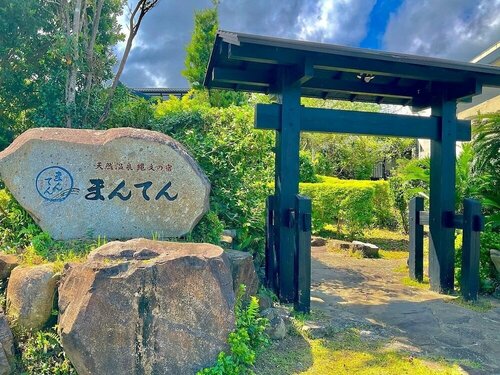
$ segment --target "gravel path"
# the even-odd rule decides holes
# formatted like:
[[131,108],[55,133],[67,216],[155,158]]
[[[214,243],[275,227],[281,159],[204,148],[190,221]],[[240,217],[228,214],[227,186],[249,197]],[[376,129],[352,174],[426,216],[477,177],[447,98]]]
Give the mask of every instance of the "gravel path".
[[322,311],[335,322],[346,325],[349,321],[364,322],[373,329],[366,333],[390,338],[393,346],[431,357],[441,357],[456,361],[470,374],[500,374],[500,300],[488,299],[494,308],[486,312],[477,312],[451,302],[454,298],[445,296],[423,289],[404,285],[402,281],[405,275],[398,271],[405,263],[406,259],[359,259],[339,253],[326,251],[326,247],[312,247],[312,309]]

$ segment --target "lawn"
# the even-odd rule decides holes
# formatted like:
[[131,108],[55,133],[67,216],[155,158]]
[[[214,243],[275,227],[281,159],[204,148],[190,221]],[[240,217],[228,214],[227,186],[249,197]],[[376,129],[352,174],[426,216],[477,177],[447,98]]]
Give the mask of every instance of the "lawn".
[[411,353],[393,349],[388,340],[367,340],[362,338],[359,330],[350,329],[326,338],[318,339],[312,339],[301,333],[300,329],[293,328],[293,333],[283,340],[275,342],[258,357],[255,372],[261,375],[274,375],[307,374],[312,375],[343,374],[377,375],[384,374],[402,374],[423,375],[446,374],[453,375],[464,374],[458,365],[441,360],[414,357]]

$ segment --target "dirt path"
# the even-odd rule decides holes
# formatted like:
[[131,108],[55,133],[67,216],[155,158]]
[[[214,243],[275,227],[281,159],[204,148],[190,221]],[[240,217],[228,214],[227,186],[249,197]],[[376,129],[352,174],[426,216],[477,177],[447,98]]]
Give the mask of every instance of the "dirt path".
[[403,285],[402,280],[405,275],[395,271],[407,262],[403,259],[358,259],[341,254],[327,251],[325,247],[312,247],[312,309],[322,311],[334,321],[364,321],[372,327],[380,327],[372,333],[391,339],[396,347],[432,357],[444,358],[456,361],[470,374],[500,374],[500,304],[498,300],[490,299],[493,308],[486,312],[476,312],[451,302],[452,298],[419,288]]

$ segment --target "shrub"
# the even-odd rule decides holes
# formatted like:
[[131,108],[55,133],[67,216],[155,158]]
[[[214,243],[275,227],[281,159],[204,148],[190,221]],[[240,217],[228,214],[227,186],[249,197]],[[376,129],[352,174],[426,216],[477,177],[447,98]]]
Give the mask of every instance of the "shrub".
[[39,331],[33,334],[29,334],[19,342],[19,349],[21,352],[21,360],[20,367],[22,368],[21,373],[43,375],[65,375],[76,374],[76,372],[67,358],[61,345],[60,339],[56,332],[52,331]]
[[[264,242],[264,232],[265,200],[270,191],[269,184],[272,180],[274,163],[272,150],[274,139],[272,132],[255,130],[253,126],[253,108],[248,106],[221,108],[211,108],[202,100],[196,96],[192,99],[185,97],[181,100],[173,98],[157,104],[155,111],[156,120],[153,129],[166,133],[183,144],[208,176],[212,186],[211,195],[211,209],[218,217],[224,227],[238,229],[237,241],[240,245],[240,249],[259,254],[263,254]],[[205,227],[204,231],[212,231]]]
[[[494,292],[496,287],[500,285],[500,279],[490,257],[490,249],[500,249],[500,233],[486,231],[481,233],[480,260],[479,258],[480,264],[479,272],[480,278],[480,290],[484,293],[490,293]],[[455,255],[455,274],[456,284],[460,287],[461,277],[462,240],[462,233],[456,236],[455,246],[456,250]]]
[[300,151],[299,156],[299,182],[307,182],[311,183],[318,182],[318,179],[315,172],[315,168],[312,161],[310,153],[306,151]]
[[19,248],[23,248],[31,244],[32,238],[42,232],[41,230],[31,217],[19,204],[6,188],[5,189],[0,190],[0,249],[4,251],[15,251]]
[[258,300],[255,296],[251,297],[250,301],[247,306],[243,305],[243,297],[245,293],[245,287],[241,284],[235,307],[236,323],[236,329],[229,334],[228,341],[230,349],[229,353],[221,352],[218,356],[216,364],[210,368],[206,368],[198,372],[197,375],[235,375],[252,374],[253,372],[250,368],[254,365],[257,352],[269,344],[269,340],[265,332],[266,327],[268,323],[267,319],[260,317]]
[[187,236],[187,240],[195,242],[205,242],[219,245],[221,235],[224,228],[222,223],[215,212],[209,210],[196,226],[191,233]]
[[332,177],[318,176],[319,183],[301,183],[299,188],[301,194],[311,197],[313,206],[312,219],[314,232],[318,232],[326,225],[337,223],[338,229],[342,229],[344,224],[350,236],[357,234],[364,228],[370,225],[384,225],[391,221],[392,214],[389,196],[388,184],[386,181],[342,180]]

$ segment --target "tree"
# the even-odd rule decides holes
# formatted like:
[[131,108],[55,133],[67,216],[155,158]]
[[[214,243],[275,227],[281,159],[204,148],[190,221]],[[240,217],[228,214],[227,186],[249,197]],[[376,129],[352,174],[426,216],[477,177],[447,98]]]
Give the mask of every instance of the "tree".
[[107,119],[112,103],[114,95],[127,60],[134,40],[138,32],[143,19],[146,14],[157,5],[159,0],[139,0],[131,13],[129,20],[129,33],[124,52],[117,71],[114,77],[113,82],[109,91],[105,106],[102,114],[99,120],[98,125],[102,124]]
[[[203,90],[203,83],[211,52],[216,36],[217,30],[219,25],[218,20],[218,0],[213,0],[213,8],[210,8],[195,12],[194,23],[194,29],[192,35],[191,40],[186,49],[185,69],[181,73],[185,76],[192,88],[199,90]],[[241,105],[248,102],[248,95],[241,92],[237,92],[226,90],[218,90],[210,89],[208,92],[208,99],[211,105],[217,107],[228,107],[233,104],[237,105]]]
[[218,27],[218,1],[213,1],[214,7],[195,12],[194,23],[194,29],[192,35],[191,40],[186,49],[185,69],[181,72],[188,81],[193,88],[201,88],[202,86],[210,56],[212,46],[215,40]]
[[124,0],[38,0],[14,1],[0,0],[0,124],[2,128],[2,138],[7,134],[15,135],[33,126],[53,126],[88,127],[88,122],[96,121],[97,107],[102,107],[101,94],[104,82],[112,78],[111,69],[115,62],[111,49],[121,37],[117,17],[121,14]]

